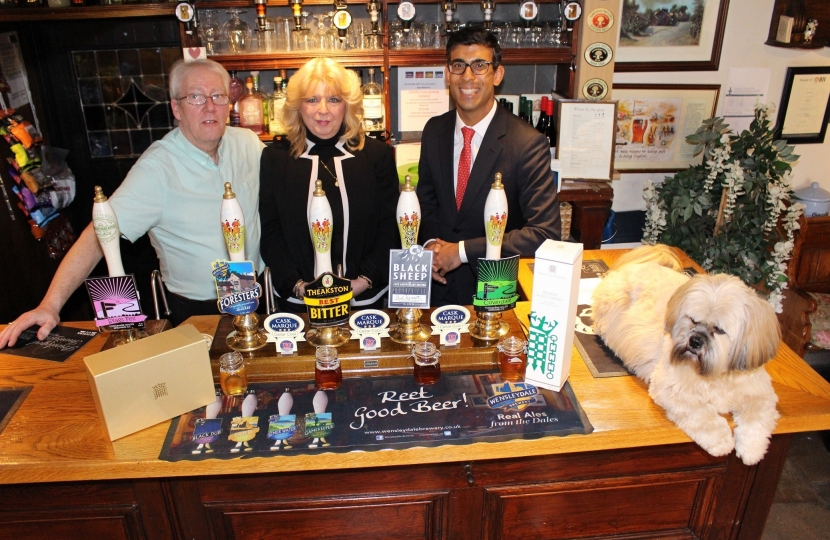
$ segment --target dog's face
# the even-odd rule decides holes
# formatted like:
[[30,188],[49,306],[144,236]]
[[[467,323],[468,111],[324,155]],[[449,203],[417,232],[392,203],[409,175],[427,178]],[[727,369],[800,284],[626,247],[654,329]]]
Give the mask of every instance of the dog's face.
[[676,290],[670,299],[667,308],[665,329],[672,335],[673,346],[671,361],[675,363],[690,362],[697,365],[699,373],[704,376],[718,376],[733,370],[750,370],[761,366],[776,354],[780,341],[780,329],[772,307],[736,277],[720,274],[716,275],[698,275]]

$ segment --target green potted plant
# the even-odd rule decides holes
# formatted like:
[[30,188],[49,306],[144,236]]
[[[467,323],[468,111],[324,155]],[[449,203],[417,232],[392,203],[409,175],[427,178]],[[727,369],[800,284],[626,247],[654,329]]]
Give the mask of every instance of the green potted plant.
[[786,269],[793,250],[793,237],[803,205],[790,202],[794,192],[790,189],[791,164],[799,158],[785,141],[775,140],[769,117],[770,107],[758,105],[751,127],[736,136],[722,118],[706,119],[700,128],[686,139],[687,143],[696,145],[695,155],[703,152],[703,163],[679,172],[658,185],[649,182],[645,187],[646,215],[643,243],[649,244],[662,243],[679,247],[708,272],[733,274],[764,293],[777,312],[781,312],[782,292],[787,282]]

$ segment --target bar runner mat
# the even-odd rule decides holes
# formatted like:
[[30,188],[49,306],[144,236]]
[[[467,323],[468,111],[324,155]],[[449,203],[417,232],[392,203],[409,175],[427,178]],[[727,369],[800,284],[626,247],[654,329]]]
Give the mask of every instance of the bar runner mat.
[[38,326],[33,326],[21,333],[16,344],[12,347],[3,350],[3,354],[13,355],[57,362],[63,362],[79,350],[94,337],[98,335],[98,330],[88,330],[58,325],[50,333],[45,340],[41,341],[37,339]]
[[[503,382],[498,373],[457,372],[442,374],[436,385],[419,386],[411,376],[347,378],[336,391],[319,391],[313,381],[260,383],[250,384],[246,396],[221,398],[221,409],[215,404],[182,415],[171,423],[159,459],[167,461],[238,458],[334,452],[369,451],[480,442],[490,442],[592,433],[593,428],[568,383],[559,393],[526,384]],[[251,415],[243,417],[242,409]]]

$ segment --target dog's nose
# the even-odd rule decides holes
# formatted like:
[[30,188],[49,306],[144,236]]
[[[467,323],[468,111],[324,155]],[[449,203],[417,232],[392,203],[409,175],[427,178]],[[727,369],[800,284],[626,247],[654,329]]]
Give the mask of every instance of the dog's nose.
[[689,340],[689,347],[694,350],[699,350],[705,343],[703,338],[699,335],[693,335]]

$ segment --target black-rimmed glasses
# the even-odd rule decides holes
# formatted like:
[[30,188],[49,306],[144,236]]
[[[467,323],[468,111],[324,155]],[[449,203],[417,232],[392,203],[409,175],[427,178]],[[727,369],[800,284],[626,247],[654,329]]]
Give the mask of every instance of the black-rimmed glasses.
[[493,62],[477,60],[469,63],[459,60],[455,60],[448,62],[448,68],[450,73],[458,75],[464,74],[468,66],[474,75],[483,75],[488,72]]
[[189,93],[184,96],[174,99],[178,100],[185,99],[190,104],[196,106],[202,105],[206,103],[208,96],[215,105],[220,106],[227,105],[230,101],[228,94],[213,94],[209,96],[201,93]]

